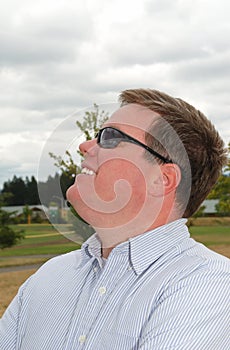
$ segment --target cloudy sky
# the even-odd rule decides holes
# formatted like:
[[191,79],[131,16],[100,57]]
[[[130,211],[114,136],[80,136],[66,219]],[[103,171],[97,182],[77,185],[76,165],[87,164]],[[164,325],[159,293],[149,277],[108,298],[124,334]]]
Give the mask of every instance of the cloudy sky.
[[49,151],[49,139],[69,115],[95,103],[99,104],[115,102],[120,91],[127,88],[146,87],[162,90],[176,97],[181,97],[205,112],[217,127],[226,143],[230,141],[230,127],[229,123],[230,107],[230,24],[229,18],[230,4],[228,0],[118,0],[114,1],[104,0],[38,0],[9,0],[0,4],[0,120],[1,124],[0,151],[0,184],[16,175],[21,177],[36,175],[45,146],[45,151]]

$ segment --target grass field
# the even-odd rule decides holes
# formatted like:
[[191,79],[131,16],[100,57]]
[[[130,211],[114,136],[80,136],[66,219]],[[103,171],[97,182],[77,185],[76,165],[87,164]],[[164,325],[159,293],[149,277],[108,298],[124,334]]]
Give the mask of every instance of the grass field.
[[[46,224],[43,225],[39,224],[33,224],[31,225],[18,225],[16,229],[23,229],[25,234],[25,238],[18,244],[13,247],[4,249],[0,253],[0,257],[20,256],[31,255],[52,254],[54,255],[66,253],[72,250],[77,249],[81,246],[69,240],[57,231],[52,225]],[[66,225],[66,229],[68,229],[68,225]]]
[[[59,233],[50,225],[20,225],[19,227],[24,229],[26,238],[19,244],[11,248],[5,249],[0,252],[0,269],[1,267],[42,263],[49,259],[49,256],[43,256],[43,254],[58,255],[80,248],[80,245],[68,240],[68,239]],[[204,226],[191,226],[190,228],[191,236],[211,249],[230,258],[230,220],[224,221],[225,227],[221,221],[213,220],[208,220],[198,221],[196,222]],[[10,272],[1,272],[0,275],[0,317],[7,306],[17,292],[18,288],[35,270],[30,270]],[[37,257],[37,255],[42,255],[42,257]]]
[[191,237],[204,244],[211,249],[230,258],[230,226],[191,226],[190,229]]

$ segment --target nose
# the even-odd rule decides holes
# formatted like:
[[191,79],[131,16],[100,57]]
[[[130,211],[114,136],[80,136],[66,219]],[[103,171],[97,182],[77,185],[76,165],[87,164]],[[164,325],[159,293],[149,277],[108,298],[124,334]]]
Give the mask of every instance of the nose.
[[96,139],[91,139],[93,140],[84,141],[86,142],[81,143],[79,147],[80,151],[83,155],[83,156],[87,153],[91,155],[95,155],[95,154],[97,147],[97,143]]

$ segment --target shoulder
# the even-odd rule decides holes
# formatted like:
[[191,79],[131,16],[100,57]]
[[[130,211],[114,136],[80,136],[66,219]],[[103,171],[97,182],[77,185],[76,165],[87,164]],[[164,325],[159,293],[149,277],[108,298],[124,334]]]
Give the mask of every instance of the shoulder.
[[49,270],[55,268],[55,270],[57,266],[61,269],[72,268],[76,267],[80,264],[81,260],[81,249],[77,250],[75,250],[68,253],[57,256],[49,260],[44,264],[42,266],[38,271],[44,271]]
[[186,288],[195,291],[203,290],[203,288],[208,291],[211,288],[215,289],[217,293],[227,293],[230,286],[230,260],[226,257],[219,254],[211,250],[202,244],[189,239],[193,241],[189,249],[182,250],[179,254],[178,258],[175,258],[175,261],[172,261],[171,270],[173,264],[174,268],[169,279],[168,287],[174,289]]
[[38,276],[46,274],[50,275],[51,273],[55,276],[65,273],[73,271],[75,271],[81,262],[81,250],[76,250],[65,254],[57,256],[49,260],[44,264],[40,267],[40,269],[34,274]]
[[195,243],[192,249],[187,251],[185,255],[187,258],[191,259],[195,259],[199,261],[199,267],[202,267],[203,271],[204,269],[206,274],[209,271],[212,275],[212,273],[217,274],[215,273],[225,274],[225,273],[229,274],[230,272],[230,259],[224,256],[219,254],[200,243],[194,241]]
[[75,251],[55,257],[49,260],[45,263],[24,283],[19,290],[19,296],[22,297],[26,293],[32,290],[38,289],[45,289],[50,287],[54,288],[57,286],[63,285],[69,281],[77,272],[77,268],[81,262],[81,250],[75,250]]

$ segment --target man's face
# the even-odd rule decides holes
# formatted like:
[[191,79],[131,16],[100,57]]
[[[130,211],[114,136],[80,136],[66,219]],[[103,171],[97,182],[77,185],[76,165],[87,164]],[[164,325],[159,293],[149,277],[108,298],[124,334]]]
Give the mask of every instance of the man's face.
[[[125,226],[128,224],[132,226],[137,224],[139,215],[143,215],[148,205],[149,193],[153,180],[160,176],[160,167],[155,163],[151,163],[145,159],[144,155],[145,151],[143,147],[129,142],[121,142],[114,148],[110,148],[106,149],[97,144],[97,139],[84,142],[80,145],[80,149],[84,156],[84,160],[82,163],[82,173],[76,176],[75,184],[68,189],[67,194],[67,199],[82,218],[96,228],[108,228]],[[118,129],[122,131],[145,144],[145,132],[149,127],[160,115],[143,107],[135,104],[130,104],[117,110],[103,126],[104,127],[110,126]]]

